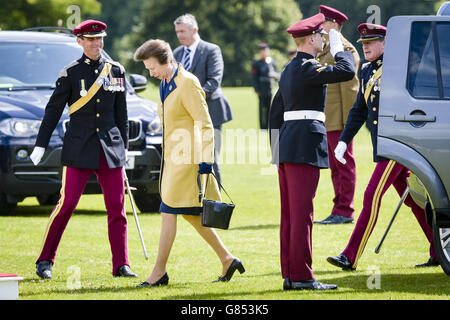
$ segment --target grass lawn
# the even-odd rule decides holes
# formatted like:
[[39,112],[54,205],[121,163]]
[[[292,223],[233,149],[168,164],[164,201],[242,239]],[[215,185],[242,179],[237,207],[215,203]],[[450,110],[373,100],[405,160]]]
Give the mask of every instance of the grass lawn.
[[[150,259],[145,261],[129,202],[127,208],[129,224],[129,257],[133,270],[140,275],[138,279],[112,278],[111,273],[111,260],[107,232],[107,222],[102,195],[84,195],[66,229],[58,250],[51,281],[40,280],[35,273],[35,260],[40,250],[43,235],[52,207],[40,206],[35,198],[29,198],[20,204],[13,216],[0,216],[0,272],[17,274],[25,278],[20,285],[20,299],[27,300],[60,299],[94,299],[111,300],[146,299],[169,300],[199,299],[216,300],[226,299],[239,300],[309,300],[332,299],[347,300],[364,299],[439,299],[448,300],[450,296],[450,279],[439,267],[416,269],[414,264],[424,262],[429,258],[427,241],[413,215],[406,207],[402,207],[379,255],[373,252],[387,225],[399,200],[393,188],[386,193],[381,208],[379,219],[356,271],[344,272],[326,263],[326,257],[340,253],[345,247],[355,225],[329,226],[315,225],[313,229],[313,266],[317,280],[338,285],[340,290],[328,292],[283,292],[279,258],[279,229],[280,209],[277,177],[274,167],[269,165],[266,133],[258,130],[256,97],[251,88],[226,88],[225,92],[230,101],[235,119],[224,126],[222,160],[223,184],[237,206],[229,230],[218,230],[219,235],[232,253],[243,261],[246,271],[243,275],[237,273],[229,283],[211,284],[221,272],[221,265],[214,253],[187,222],[179,218],[177,235],[168,264],[169,286],[155,289],[138,289],[134,287],[148,276],[156,258],[161,220],[159,214],[140,214],[139,218]],[[355,151],[357,159],[357,185],[355,201],[355,216],[359,215],[364,190],[373,170],[372,149],[368,132],[363,128],[355,139]],[[315,200],[315,219],[322,219],[329,215],[332,207],[333,193],[329,170],[321,170],[321,177]],[[145,92],[144,96],[156,99],[158,92],[153,88]]]

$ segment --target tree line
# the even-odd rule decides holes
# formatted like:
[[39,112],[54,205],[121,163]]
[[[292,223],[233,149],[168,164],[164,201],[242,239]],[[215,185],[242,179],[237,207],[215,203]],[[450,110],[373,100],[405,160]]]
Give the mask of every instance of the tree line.
[[[0,29],[5,30],[21,30],[28,27],[43,26],[55,26],[72,27],[77,17],[76,7],[79,8],[79,20],[98,19],[108,23],[108,36],[105,40],[105,48],[113,58],[120,61],[129,72],[147,74],[142,65],[133,61],[133,54],[136,48],[146,40],[158,38],[163,39],[170,43],[173,49],[179,45],[174,29],[173,21],[180,15],[187,13],[195,15],[199,24],[199,33],[202,39],[218,44],[221,48],[225,64],[223,84],[227,86],[247,86],[251,84],[251,61],[256,58],[258,43],[263,41],[269,44],[272,55],[280,70],[288,61],[288,51],[295,46],[286,31],[288,26],[304,17],[308,17],[317,13],[319,4],[328,5],[342,11],[349,17],[349,21],[345,23],[342,32],[344,36],[354,44],[359,37],[356,27],[361,23],[368,22],[386,25],[390,17],[398,15],[434,15],[444,0],[268,0],[169,0],[162,1],[150,0],[59,0],[1,0],[0,11]],[[355,45],[361,54],[361,46]]]

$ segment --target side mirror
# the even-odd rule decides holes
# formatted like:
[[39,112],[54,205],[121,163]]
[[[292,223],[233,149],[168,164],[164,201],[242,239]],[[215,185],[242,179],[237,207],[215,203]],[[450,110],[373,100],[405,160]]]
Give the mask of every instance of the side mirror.
[[147,80],[144,76],[136,74],[130,74],[130,84],[134,89],[136,92],[140,92],[145,90],[147,87]]

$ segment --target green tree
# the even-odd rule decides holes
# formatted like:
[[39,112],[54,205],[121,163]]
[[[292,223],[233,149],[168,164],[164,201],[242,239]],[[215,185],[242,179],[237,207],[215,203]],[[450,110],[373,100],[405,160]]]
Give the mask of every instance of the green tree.
[[281,67],[287,60],[287,50],[292,44],[290,37],[285,30],[291,24],[301,19],[301,14],[297,4],[292,0],[196,0],[185,0],[181,2],[177,0],[167,0],[163,2],[148,0],[142,6],[140,24],[135,26],[130,34],[122,38],[119,42],[115,43],[115,48],[121,62],[127,67],[128,71],[144,74],[144,67],[131,59],[136,48],[145,41],[151,38],[159,38],[168,41],[173,49],[179,45],[174,29],[173,21],[179,16],[185,13],[191,13],[196,16],[199,26],[199,34],[203,40],[215,43],[221,47],[225,65],[223,84],[230,86],[249,85],[251,81],[250,68],[259,42],[264,41],[271,45],[273,55]]
[[95,0],[80,0],[76,1],[72,0],[16,0],[12,1],[2,0],[0,7],[0,16],[2,17],[0,21],[0,28],[3,30],[20,30],[31,27],[42,26],[58,26],[59,20],[62,27],[67,27],[67,22],[74,13],[67,9],[74,4],[80,8],[80,18],[87,14],[95,14],[101,12],[101,6],[99,2]]
[[435,11],[437,12],[442,4],[445,2],[447,2],[447,0],[437,0],[436,4],[435,5]]
[[[350,1],[346,0],[296,0],[305,18],[318,13],[318,8],[321,4],[333,7],[348,15],[349,19],[344,25],[342,32],[345,37],[354,44],[360,36],[356,28],[360,24],[365,22],[381,24],[386,26],[389,19],[394,16],[401,15],[432,15],[436,14],[436,4],[441,0],[354,0]],[[356,49],[362,54],[361,46],[356,45]]]
[[107,24],[107,38],[105,38],[105,46],[104,48],[113,59],[119,59],[115,49],[114,43],[118,42],[123,36],[129,34],[132,30],[133,27],[139,24],[141,16],[141,9],[143,2],[142,0],[129,0],[125,1],[121,0],[97,0],[101,5],[101,13],[92,15],[85,16],[88,18],[102,21]]

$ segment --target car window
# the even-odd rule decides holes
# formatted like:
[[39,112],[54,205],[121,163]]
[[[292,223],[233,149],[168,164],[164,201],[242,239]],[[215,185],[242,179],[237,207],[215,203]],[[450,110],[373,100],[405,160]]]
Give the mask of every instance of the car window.
[[10,88],[16,86],[53,86],[61,69],[72,61],[80,58],[82,54],[82,48],[75,43],[35,43],[5,42],[0,42],[0,89]]
[[421,99],[441,99],[450,98],[450,37],[448,36],[450,31],[450,23],[414,22],[412,25],[410,44],[410,50],[408,68],[407,86],[408,90],[413,97]]
[[450,98],[450,23],[436,23],[437,36],[439,45],[439,52],[441,69],[443,89],[443,94],[445,98]]

